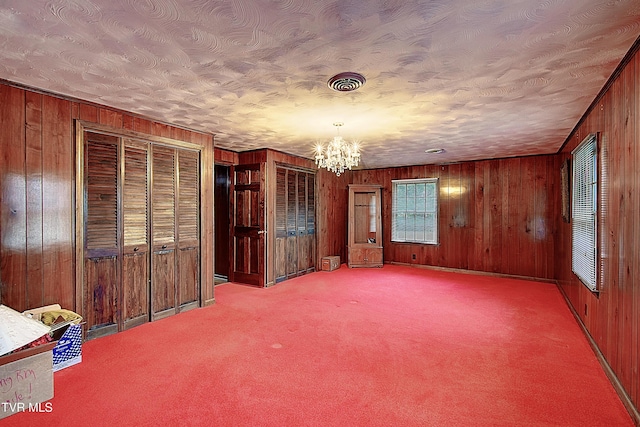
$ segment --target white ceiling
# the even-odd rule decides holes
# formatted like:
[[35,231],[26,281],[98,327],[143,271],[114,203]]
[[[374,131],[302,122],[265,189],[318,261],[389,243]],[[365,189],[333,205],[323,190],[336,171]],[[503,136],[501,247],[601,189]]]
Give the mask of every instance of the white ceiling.
[[[0,0],[0,78],[29,86],[126,110],[157,120],[215,134],[216,145],[236,151],[267,147],[311,158],[316,142],[328,141],[336,132],[333,122],[344,122],[340,135],[361,141],[363,168],[449,162],[556,152],[640,33],[640,0],[378,0],[218,0]],[[364,74],[368,82],[356,92],[335,92],[328,88],[327,79],[346,70]],[[445,148],[445,154],[425,154],[428,148]]]

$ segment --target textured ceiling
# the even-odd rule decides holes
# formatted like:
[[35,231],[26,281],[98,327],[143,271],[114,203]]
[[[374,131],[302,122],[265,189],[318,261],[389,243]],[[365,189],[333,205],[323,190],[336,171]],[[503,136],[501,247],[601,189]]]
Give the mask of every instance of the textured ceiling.
[[[134,112],[158,120],[214,134],[217,146],[237,151],[268,147],[311,158],[315,144],[329,140],[336,132],[333,122],[344,122],[340,135],[362,142],[362,166],[369,168],[551,153],[558,149],[640,33],[640,0],[382,0],[243,0],[221,1],[199,0],[0,0],[0,78],[10,81]],[[346,93],[332,91],[326,84],[330,76],[345,71],[361,72],[368,81],[358,91]],[[425,154],[428,148],[445,148],[444,154]]]

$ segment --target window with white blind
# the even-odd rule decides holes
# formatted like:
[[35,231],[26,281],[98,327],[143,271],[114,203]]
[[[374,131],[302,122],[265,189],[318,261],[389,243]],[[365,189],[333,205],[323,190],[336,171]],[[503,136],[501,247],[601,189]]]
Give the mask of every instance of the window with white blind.
[[438,244],[438,181],[436,177],[426,179],[392,180],[392,242],[406,242],[432,244]]
[[597,215],[598,173],[597,150],[597,139],[595,134],[591,134],[581,142],[572,153],[573,159],[572,192],[572,270],[590,290],[597,291]]

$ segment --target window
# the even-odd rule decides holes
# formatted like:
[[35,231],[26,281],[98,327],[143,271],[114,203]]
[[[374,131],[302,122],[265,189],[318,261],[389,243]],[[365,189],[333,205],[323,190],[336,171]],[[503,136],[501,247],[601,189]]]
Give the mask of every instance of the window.
[[596,292],[597,288],[596,262],[597,258],[597,191],[598,175],[597,152],[597,139],[595,134],[591,134],[581,142],[573,152],[572,209],[572,270],[589,289]]
[[392,180],[392,241],[399,242],[408,242],[432,244],[438,244],[438,178],[427,178],[429,179]]

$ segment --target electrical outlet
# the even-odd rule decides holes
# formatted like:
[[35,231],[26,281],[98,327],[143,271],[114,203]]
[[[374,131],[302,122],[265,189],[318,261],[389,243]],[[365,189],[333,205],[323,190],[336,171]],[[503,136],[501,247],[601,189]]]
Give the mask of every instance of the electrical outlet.
[[416,254],[414,254],[416,253],[412,254],[412,260],[416,260]]

